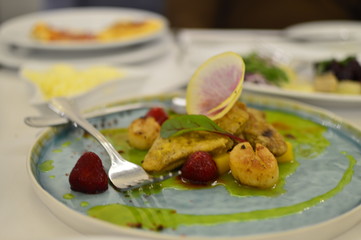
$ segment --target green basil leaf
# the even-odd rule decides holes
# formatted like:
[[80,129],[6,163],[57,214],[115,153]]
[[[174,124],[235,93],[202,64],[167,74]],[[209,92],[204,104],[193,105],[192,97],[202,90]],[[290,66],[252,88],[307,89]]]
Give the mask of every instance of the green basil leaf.
[[203,115],[180,115],[169,119],[163,123],[161,129],[160,133],[161,137],[166,138],[174,136],[178,136],[185,133],[193,131],[205,131],[214,132],[227,133],[210,119]]

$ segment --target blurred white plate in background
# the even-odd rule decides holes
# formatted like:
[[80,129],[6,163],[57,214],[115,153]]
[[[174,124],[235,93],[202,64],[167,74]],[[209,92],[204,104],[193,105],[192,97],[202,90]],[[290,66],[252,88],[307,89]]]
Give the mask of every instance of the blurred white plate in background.
[[[52,10],[24,15],[11,19],[2,24],[0,28],[0,40],[7,44],[14,45],[20,47],[33,48],[47,50],[92,50],[127,46],[146,42],[158,38],[167,31],[168,21],[161,15],[151,12],[136,9],[97,7],[88,7],[86,8],[72,8]],[[150,18],[159,20],[163,26],[160,29],[148,34],[135,37],[115,41],[107,42],[44,42],[39,41],[31,37],[31,31],[35,24],[41,21],[55,26],[60,29],[64,29],[68,30],[75,29],[85,30],[89,32],[94,32],[99,31],[120,20],[140,21],[145,20]]]
[[[144,69],[125,67],[118,67],[109,65],[95,64],[91,65],[83,64],[76,64],[72,65],[68,63],[46,64],[39,64],[33,63],[22,66],[19,72],[20,77],[25,81],[29,88],[30,105],[32,105],[42,112],[47,113],[51,112],[47,108],[47,100],[38,84],[35,83],[30,79],[26,73],[27,71],[32,73],[41,74],[47,73],[47,81],[51,81],[54,82],[54,88],[62,80],[61,78],[67,76],[72,79],[64,79],[65,85],[79,84],[76,78],[87,76],[84,74],[80,75],[86,71],[92,71],[92,75],[99,74],[109,74],[109,71],[115,71],[119,72],[119,76],[114,78],[107,77],[107,81],[98,81],[99,83],[88,89],[75,94],[71,94],[66,91],[61,95],[75,100],[81,109],[88,108],[97,105],[102,105],[112,101],[136,95],[140,87],[146,82],[149,77],[149,72],[146,73]],[[58,70],[54,70],[54,67],[59,67],[68,72],[63,74]],[[101,66],[100,70],[95,70],[95,68]],[[95,79],[93,78],[88,80],[91,81]],[[74,70],[74,72],[68,73]]]
[[165,35],[160,38],[149,42],[124,48],[105,49],[94,51],[54,51],[31,49],[16,47],[11,47],[0,43],[0,65],[12,68],[19,68],[20,66],[30,62],[41,64],[46,64],[59,62],[82,63],[125,64],[131,64],[148,61],[154,58],[159,57],[175,49],[172,37],[168,35]]
[[361,95],[348,95],[333,93],[311,92],[307,92],[287,89],[283,89],[278,87],[266,85],[262,85],[250,83],[244,83],[244,88],[243,86],[244,91],[272,96],[277,96],[286,97],[304,102],[318,106],[325,107],[355,107],[361,105]]
[[339,20],[333,20],[331,21],[321,21],[307,22],[293,25],[285,29],[285,36],[290,39],[302,41],[334,41],[338,42],[349,41],[354,41],[356,40],[361,41],[361,22],[357,21]]

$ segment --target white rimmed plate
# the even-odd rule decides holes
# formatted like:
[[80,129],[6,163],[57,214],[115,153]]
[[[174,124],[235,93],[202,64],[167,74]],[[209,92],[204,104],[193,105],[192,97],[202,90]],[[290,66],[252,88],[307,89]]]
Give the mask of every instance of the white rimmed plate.
[[68,66],[75,69],[83,70],[90,69],[93,67],[100,66],[109,67],[119,71],[121,75],[119,78],[111,79],[85,91],[72,95],[63,95],[64,97],[68,97],[78,103],[80,108],[83,109],[87,107],[102,105],[115,100],[129,97],[133,95],[148,78],[149,74],[143,69],[133,67],[124,67],[111,65],[97,64],[72,64],[66,63],[44,64],[30,63],[22,66],[19,72],[20,78],[23,79],[29,88],[29,103],[45,114],[50,112],[47,108],[47,100],[45,99],[41,90],[36,84],[26,77],[24,73],[26,71],[34,71],[41,72],[49,69],[55,66]]
[[103,235],[92,235],[94,236],[89,236],[73,237],[69,237],[63,238],[65,237],[43,238],[39,240],[148,240],[143,238],[142,238],[124,237],[117,236]]
[[[164,17],[155,13],[143,10],[123,8],[95,7],[89,7],[85,8],[73,8],[59,9],[33,13],[21,16],[8,20],[0,26],[0,40],[7,44],[25,48],[32,48],[46,50],[92,50],[119,47],[124,47],[149,41],[160,37],[167,31],[168,23]],[[34,25],[40,21],[50,24],[62,29],[69,29],[86,30],[90,32],[95,32],[101,30],[117,21],[122,20],[141,21],[152,18],[160,21],[162,28],[146,35],[112,42],[50,42],[41,42],[31,37],[31,30]]]
[[315,105],[323,107],[355,107],[360,106],[361,102],[361,94],[357,95],[343,94],[332,93],[312,92],[308,92],[288,89],[284,89],[279,87],[274,86],[257,84],[251,83],[245,83],[243,89],[249,92],[268,95],[273,96],[277,96],[290,98],[308,103],[309,104]]
[[126,64],[143,63],[165,55],[166,53],[174,50],[174,43],[172,38],[167,34],[158,39],[153,40],[146,43],[136,45],[125,48],[106,49],[94,51],[84,51],[80,52],[76,51],[51,51],[9,46],[5,44],[0,43],[0,64],[6,67],[13,68],[18,68],[25,64],[29,63],[46,64],[60,62],[66,62],[79,64],[80,63],[85,63],[89,64],[93,63],[114,64]]
[[[242,100],[250,106],[276,113],[280,112],[310,125],[291,125],[295,123],[282,118],[275,119],[280,124],[287,124],[294,127],[300,133],[310,135],[309,140],[302,143],[295,140],[295,149],[296,159],[299,164],[296,171],[286,178],[285,193],[274,196],[251,195],[240,197],[230,195],[222,186],[207,189],[179,190],[168,188],[157,191],[156,187],[149,192],[131,193],[133,192],[120,193],[111,188],[104,193],[96,195],[81,194],[70,190],[67,175],[82,152],[91,150],[100,154],[106,169],[109,165],[106,155],[95,141],[85,136],[82,132],[69,126],[48,129],[36,141],[30,152],[27,164],[31,182],[37,194],[53,213],[71,227],[88,234],[122,234],[161,239],[202,239],[223,239],[228,236],[237,239],[328,239],[337,235],[351,227],[361,219],[360,209],[361,193],[361,178],[358,173],[361,169],[361,131],[348,123],[328,112],[295,102],[282,99],[270,98],[254,95],[243,95]],[[125,128],[135,118],[142,116],[146,109],[123,112],[93,119],[92,123],[100,128]],[[169,104],[172,95],[143,98],[137,101],[149,101]],[[312,151],[316,135],[325,140],[326,145],[317,153]],[[109,217],[100,220],[89,216],[89,211],[97,210]],[[147,230],[146,226],[149,222],[155,226],[156,231]],[[125,217],[125,224],[113,224]],[[158,228],[163,222],[171,225],[170,229],[166,226]],[[316,129],[323,129],[321,135],[316,133]],[[285,214],[291,208],[299,209]],[[311,205],[302,205],[306,202],[311,202]],[[210,219],[216,222],[206,222]]]
[[327,20],[325,21],[319,21],[307,22],[301,23],[287,27],[284,32],[285,36],[290,39],[297,40],[315,42],[342,42],[357,41],[361,41],[361,21],[339,20]]

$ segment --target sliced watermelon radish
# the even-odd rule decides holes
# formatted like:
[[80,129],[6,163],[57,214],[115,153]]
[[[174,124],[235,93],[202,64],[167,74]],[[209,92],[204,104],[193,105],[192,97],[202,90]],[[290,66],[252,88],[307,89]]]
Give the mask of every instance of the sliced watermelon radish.
[[205,115],[214,120],[224,116],[230,109],[238,99],[242,91],[242,86],[244,78],[245,68],[244,62],[241,56],[233,52],[226,52],[210,58],[205,62],[196,70],[187,86],[186,100],[187,100],[186,108],[188,114],[200,114]]

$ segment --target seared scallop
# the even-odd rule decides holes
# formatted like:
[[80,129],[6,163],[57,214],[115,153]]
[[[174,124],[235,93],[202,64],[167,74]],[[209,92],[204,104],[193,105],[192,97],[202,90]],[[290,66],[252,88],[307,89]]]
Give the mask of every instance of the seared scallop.
[[252,147],[250,143],[244,142],[245,143],[240,143],[235,146],[230,153],[230,167],[233,177],[237,180],[242,184],[253,187],[261,188],[263,189],[268,188],[272,188],[277,182],[279,177],[279,173],[278,164],[276,159],[272,153],[264,146],[260,144],[256,143],[255,151]]
[[145,150],[149,149],[152,145],[155,140],[159,135],[160,131],[160,126],[158,122],[152,117],[147,117],[143,118],[139,118],[133,121],[128,128],[128,141],[131,146],[138,149]]

